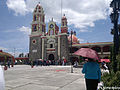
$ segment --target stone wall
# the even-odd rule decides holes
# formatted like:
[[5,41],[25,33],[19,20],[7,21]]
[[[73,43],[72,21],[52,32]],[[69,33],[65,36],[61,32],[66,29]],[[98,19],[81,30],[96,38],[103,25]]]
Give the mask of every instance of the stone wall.
[[61,60],[64,56],[65,58],[65,59],[69,60],[69,51],[68,53],[69,49],[68,51],[69,44],[68,46],[68,40],[67,35],[61,35],[60,40],[61,44],[60,42],[60,49],[61,53],[60,51],[61,55]]
[[[38,37],[30,37],[30,41],[29,50],[29,55],[30,53],[29,58],[31,60],[41,59],[42,57],[42,41],[40,36]],[[33,40],[36,40],[36,43],[33,43]]]

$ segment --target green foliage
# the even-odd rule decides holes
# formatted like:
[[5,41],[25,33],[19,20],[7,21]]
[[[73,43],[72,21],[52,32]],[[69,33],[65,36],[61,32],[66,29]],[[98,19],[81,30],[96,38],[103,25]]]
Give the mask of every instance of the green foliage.
[[20,56],[18,57],[24,57],[24,53],[22,53],[18,55]]
[[113,70],[113,65],[114,67],[113,62],[114,62],[113,57],[113,48],[114,46],[112,44],[111,48],[110,52],[111,50],[110,55],[110,70]]
[[[120,87],[120,46],[119,48],[119,52],[117,56],[116,55],[117,63],[117,71],[115,74],[113,71],[114,63],[113,54],[114,56],[113,47],[115,46],[111,46],[111,49],[110,62],[111,60],[110,65],[110,74],[106,73],[101,77],[103,78],[101,78],[104,84],[104,87]],[[120,40],[120,39],[119,38],[119,40]],[[120,44],[119,43],[119,45],[120,45]]]
[[106,73],[102,76],[102,80],[104,84],[104,87],[119,87],[120,85],[120,71],[119,71],[117,72],[116,73],[116,74],[112,72],[110,74]]
[[120,52],[117,56],[117,67],[120,72]]
[[[114,46],[111,46],[111,50],[110,59],[111,63],[110,61],[110,66],[111,66],[110,68],[112,71],[114,66],[115,68],[113,56],[114,54],[113,50]],[[119,47],[119,51],[117,57],[116,55],[117,63],[117,68],[118,70],[116,71],[120,71],[120,45]]]

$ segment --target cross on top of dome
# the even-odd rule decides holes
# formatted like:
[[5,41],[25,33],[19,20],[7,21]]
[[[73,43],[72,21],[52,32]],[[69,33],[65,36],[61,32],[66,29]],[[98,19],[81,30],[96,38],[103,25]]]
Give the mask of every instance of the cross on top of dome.
[[41,6],[40,3],[41,2],[38,2],[38,6]]
[[66,19],[65,13],[62,18],[62,19]]

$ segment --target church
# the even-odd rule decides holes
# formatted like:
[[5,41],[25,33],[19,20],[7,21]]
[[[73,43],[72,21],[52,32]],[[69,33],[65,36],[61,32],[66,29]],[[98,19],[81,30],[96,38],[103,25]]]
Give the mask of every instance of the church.
[[61,60],[65,58],[69,63],[70,59],[73,62],[80,59],[80,56],[75,56],[73,53],[79,49],[83,47],[85,48],[88,47],[93,49],[97,51],[101,58],[108,58],[110,54],[110,48],[113,43],[111,42],[105,42],[87,43],[79,43],[79,39],[76,36],[76,32],[69,32],[73,34],[69,35],[68,34],[68,30],[67,19],[65,15],[65,13],[61,19],[61,25],[59,28],[55,21],[54,23],[53,17],[49,23],[48,21],[48,30],[46,30],[45,15],[44,10],[40,4],[39,2],[35,8],[33,12],[33,18],[31,26],[31,35],[28,37],[30,37],[29,50],[29,59],[33,61],[37,59],[50,60]]

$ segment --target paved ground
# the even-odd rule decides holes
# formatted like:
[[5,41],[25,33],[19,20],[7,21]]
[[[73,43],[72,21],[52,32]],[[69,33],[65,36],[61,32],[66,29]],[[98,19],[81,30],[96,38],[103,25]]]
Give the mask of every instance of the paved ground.
[[24,65],[17,65],[13,67],[4,72],[5,76],[6,90],[85,90],[85,87],[84,76],[81,72],[81,69],[79,68],[74,68],[74,73],[70,73],[71,68],[69,67],[71,66],[42,66],[42,67],[40,66],[32,68],[30,66]]

